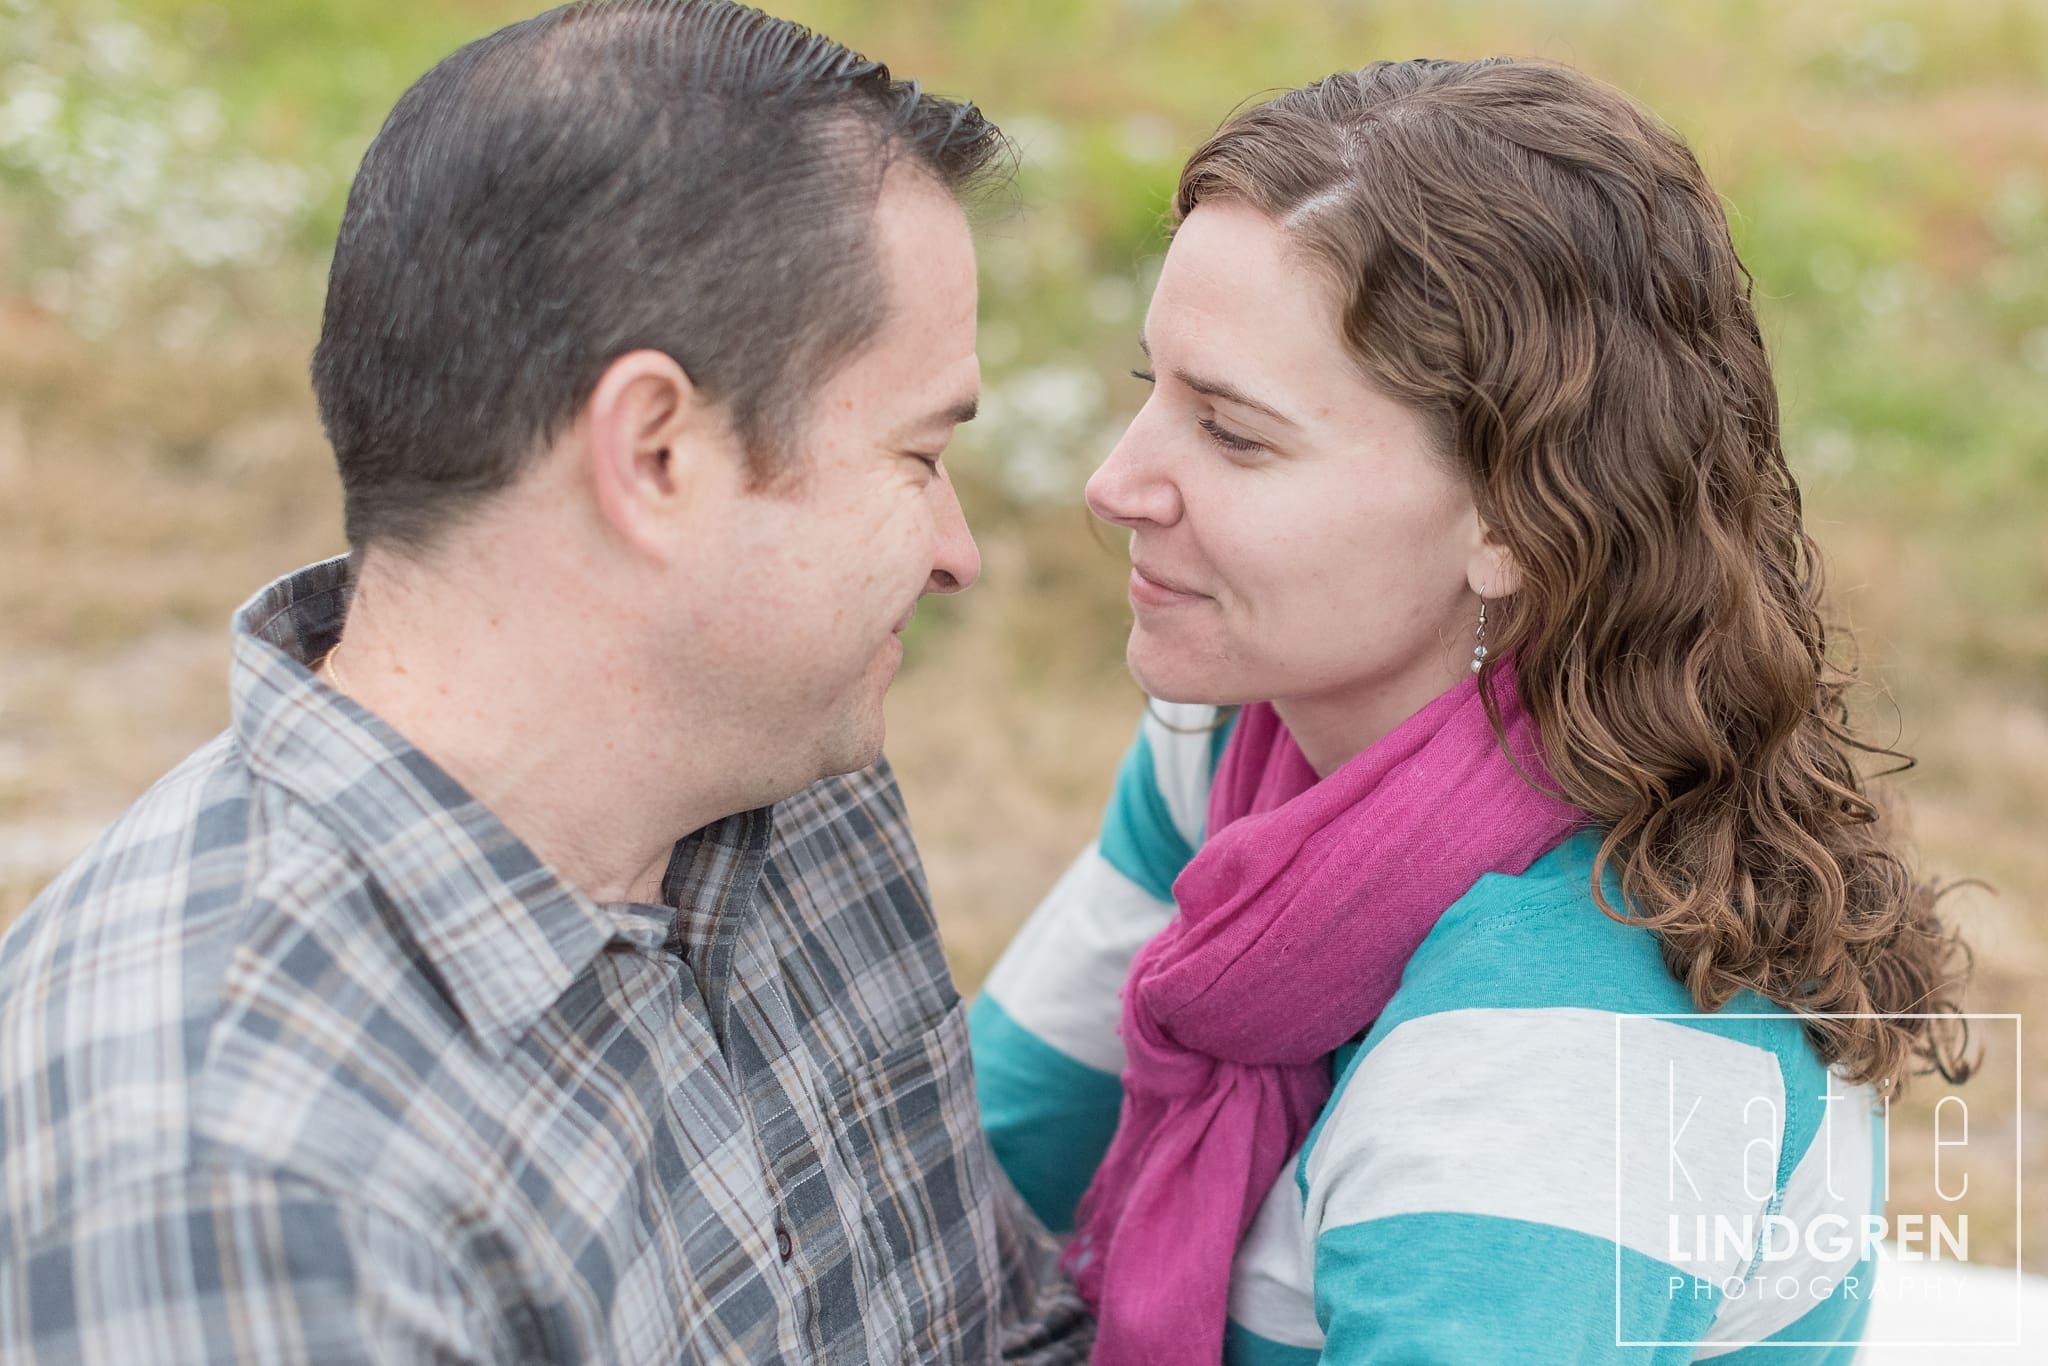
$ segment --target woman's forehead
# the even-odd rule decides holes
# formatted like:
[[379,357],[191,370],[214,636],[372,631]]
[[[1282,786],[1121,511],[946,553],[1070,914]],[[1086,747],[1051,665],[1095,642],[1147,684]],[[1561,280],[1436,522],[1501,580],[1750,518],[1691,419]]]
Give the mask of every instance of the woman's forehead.
[[1187,368],[1260,398],[1301,423],[1353,414],[1358,407],[1387,401],[1363,379],[1343,339],[1341,298],[1278,223],[1253,208],[1225,201],[1198,206],[1182,223],[1169,250],[1145,323],[1142,340],[1163,366]]

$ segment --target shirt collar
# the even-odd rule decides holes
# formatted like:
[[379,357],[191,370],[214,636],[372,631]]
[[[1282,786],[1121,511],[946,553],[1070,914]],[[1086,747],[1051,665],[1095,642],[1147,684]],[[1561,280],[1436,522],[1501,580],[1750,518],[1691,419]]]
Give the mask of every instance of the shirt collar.
[[562,879],[453,778],[377,716],[318,680],[311,671],[339,638],[354,578],[346,555],[289,574],[256,593],[235,616],[231,678],[232,726],[253,773],[292,792],[342,839],[487,1051],[498,1057],[528,1030],[608,943],[622,939],[656,950],[673,933],[669,908],[600,905]]

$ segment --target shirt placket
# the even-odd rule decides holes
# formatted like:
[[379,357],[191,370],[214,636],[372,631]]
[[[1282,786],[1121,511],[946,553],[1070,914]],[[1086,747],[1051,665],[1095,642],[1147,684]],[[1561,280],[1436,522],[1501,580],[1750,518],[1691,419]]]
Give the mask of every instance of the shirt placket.
[[767,1233],[812,1357],[837,1360],[848,1343],[860,1341],[860,1290],[853,1244],[834,1197],[815,1133],[790,1092],[803,1081],[790,1067],[784,1043],[762,1035],[767,1016],[750,997],[781,996],[779,981],[738,981],[735,963],[761,964],[758,955],[741,955],[741,944],[758,920],[773,820],[771,808],[732,815],[700,832],[678,848],[665,889],[679,913],[670,943],[689,965],[733,1090],[745,1107],[764,1182],[774,1199],[774,1223]]

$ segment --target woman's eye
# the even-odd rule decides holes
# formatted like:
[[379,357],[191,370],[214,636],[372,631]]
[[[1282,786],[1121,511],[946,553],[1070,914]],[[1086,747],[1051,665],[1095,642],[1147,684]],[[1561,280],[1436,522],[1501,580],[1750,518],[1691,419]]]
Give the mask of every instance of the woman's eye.
[[1261,449],[1261,443],[1241,437],[1221,426],[1213,417],[1203,417],[1198,419],[1198,425],[1218,444],[1227,449],[1238,452],[1245,452]]
[[1156,384],[1156,376],[1153,372],[1133,369],[1130,373],[1132,377],[1148,384]]

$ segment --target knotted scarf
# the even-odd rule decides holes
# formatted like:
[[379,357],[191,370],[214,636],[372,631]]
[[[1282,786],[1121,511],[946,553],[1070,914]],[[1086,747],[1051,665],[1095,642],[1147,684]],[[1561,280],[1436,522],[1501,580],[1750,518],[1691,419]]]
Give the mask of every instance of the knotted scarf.
[[1218,767],[1209,803],[1207,840],[1173,885],[1177,915],[1135,958],[1123,995],[1124,1097],[1115,1137],[1081,1204],[1066,1263],[1099,1319],[1096,1366],[1173,1366],[1220,1361],[1231,1267],[1238,1244],[1277,1177],[1302,1144],[1331,1091],[1328,1057],[1375,1019],[1392,995],[1408,961],[1443,911],[1487,873],[1517,875],[1583,823],[1583,813],[1530,785],[1554,789],[1536,732],[1505,664],[1492,675],[1512,763],[1487,720],[1476,676],[1464,680],[1321,781],[1274,710],[1264,702],[1244,707]]

